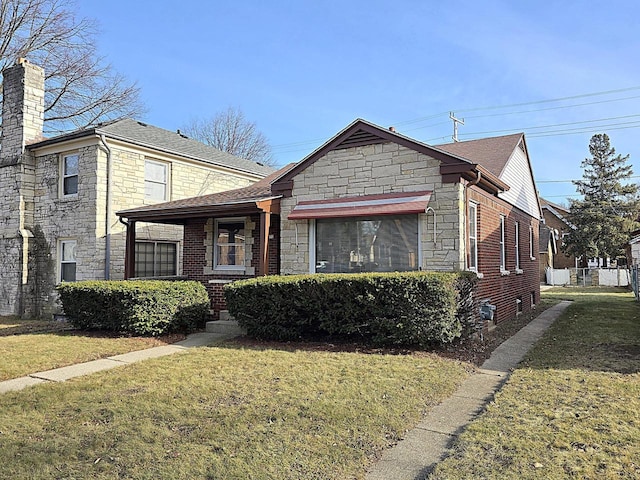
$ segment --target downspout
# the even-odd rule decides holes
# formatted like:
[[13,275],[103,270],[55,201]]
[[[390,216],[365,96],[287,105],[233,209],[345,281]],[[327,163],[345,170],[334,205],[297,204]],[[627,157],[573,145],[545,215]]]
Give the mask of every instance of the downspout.
[[105,280],[110,280],[111,236],[111,226],[110,221],[111,217],[112,187],[111,183],[112,179],[112,151],[106,141],[105,135],[101,133],[100,139],[107,153],[107,167],[106,172],[107,176],[106,191],[106,203],[105,226],[105,267],[104,274]]

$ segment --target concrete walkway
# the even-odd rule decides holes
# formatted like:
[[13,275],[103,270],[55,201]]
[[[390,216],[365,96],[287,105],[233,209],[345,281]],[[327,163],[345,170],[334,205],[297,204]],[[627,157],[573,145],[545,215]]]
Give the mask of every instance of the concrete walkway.
[[31,374],[27,376],[0,382],[0,393],[20,390],[29,386],[50,382],[61,382],[81,376],[145,360],[183,352],[190,348],[210,345],[235,336],[235,334],[211,333],[202,332],[189,335],[185,340],[169,345],[155,347],[143,350],[126,353],[88,362]]
[[437,463],[447,456],[454,441],[464,428],[482,412],[487,404],[506,381],[513,370],[533,345],[568,306],[571,302],[563,301],[542,313],[512,337],[501,344],[483,364],[478,372],[467,379],[453,395],[432,409],[414,429],[408,432],[404,439],[391,449],[384,452],[381,459],[372,468],[366,477],[367,480],[419,480],[426,479]]

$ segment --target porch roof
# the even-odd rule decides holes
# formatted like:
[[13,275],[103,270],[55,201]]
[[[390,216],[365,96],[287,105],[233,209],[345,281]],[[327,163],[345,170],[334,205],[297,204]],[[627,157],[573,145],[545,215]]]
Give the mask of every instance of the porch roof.
[[290,165],[249,186],[232,190],[156,204],[118,211],[115,214],[130,221],[140,221],[156,223],[182,224],[191,219],[221,216],[245,215],[253,213],[266,212],[278,214],[280,195],[273,195],[271,188],[272,182],[293,165]]

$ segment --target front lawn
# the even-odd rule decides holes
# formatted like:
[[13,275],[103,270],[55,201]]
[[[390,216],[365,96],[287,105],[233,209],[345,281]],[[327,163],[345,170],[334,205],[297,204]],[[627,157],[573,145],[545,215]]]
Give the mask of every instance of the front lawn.
[[364,478],[365,468],[382,450],[395,442],[417,423],[426,409],[452,394],[471,369],[471,365],[425,353],[411,355],[248,348],[233,345],[195,349],[183,354],[151,360],[59,384],[50,384],[2,395],[0,414],[0,478],[43,478],[230,479],[331,479]]
[[640,307],[631,293],[615,288],[556,288],[542,294],[548,297],[574,300],[572,304],[529,354],[479,420],[473,422],[459,438],[452,456],[438,466],[430,478],[437,479],[535,479],[586,478],[599,479],[640,478]]
[[95,332],[82,332],[71,328],[66,323],[40,320],[24,320],[13,317],[0,317],[0,381],[15,378],[37,372],[92,360],[166,344],[184,338],[182,335],[154,338],[118,336]]

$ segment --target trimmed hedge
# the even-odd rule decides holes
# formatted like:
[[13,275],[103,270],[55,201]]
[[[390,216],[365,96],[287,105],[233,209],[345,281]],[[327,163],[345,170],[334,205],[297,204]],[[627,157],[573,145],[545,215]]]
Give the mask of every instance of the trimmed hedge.
[[175,281],[146,280],[142,281],[86,281],[63,283],[57,287],[65,314],[75,327],[83,329],[99,329],[148,336],[156,336],[170,332],[181,331],[191,331],[203,325],[209,306],[209,298],[205,288],[201,283],[193,281]]
[[227,284],[224,289],[228,310],[247,331],[250,336],[275,340],[291,340],[324,336],[334,336],[357,340],[376,345],[412,345],[425,346],[435,343],[448,343],[461,336],[473,323],[476,276],[467,272],[455,273],[425,272],[403,272],[399,273],[325,274],[259,277]]

